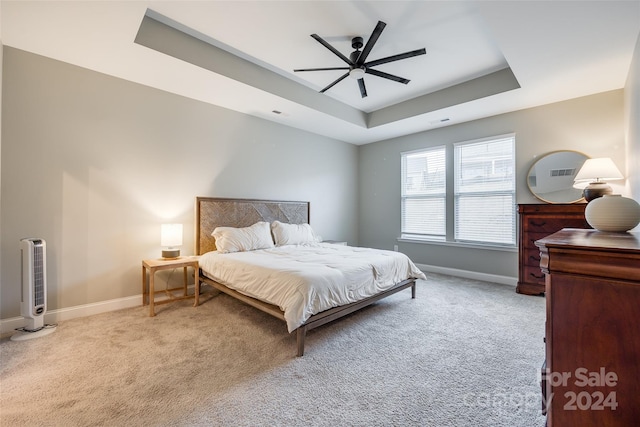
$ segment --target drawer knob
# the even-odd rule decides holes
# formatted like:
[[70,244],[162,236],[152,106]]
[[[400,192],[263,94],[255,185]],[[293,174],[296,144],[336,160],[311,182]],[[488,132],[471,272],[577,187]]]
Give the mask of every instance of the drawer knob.
[[530,273],[531,276],[537,279],[542,279],[544,278],[544,274],[539,275],[533,274],[535,273]]
[[536,227],[541,227],[545,225],[546,225],[546,221],[543,221],[539,223],[534,220],[531,220],[531,224]]
[[538,257],[531,255],[529,258],[532,260],[536,261],[540,261],[540,257]]

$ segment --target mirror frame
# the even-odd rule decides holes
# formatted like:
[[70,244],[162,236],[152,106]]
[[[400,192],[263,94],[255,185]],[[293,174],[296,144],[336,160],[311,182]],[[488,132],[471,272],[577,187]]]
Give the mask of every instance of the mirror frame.
[[589,156],[581,152],[574,150],[558,150],[556,151],[550,152],[543,155],[536,159],[530,167],[527,173],[526,178],[526,183],[529,190],[536,198],[546,203],[553,204],[573,204],[578,203],[584,201],[584,197],[582,195],[575,199],[563,201],[554,201],[548,200],[541,196],[537,193],[531,188],[530,179],[532,172],[535,168],[538,163],[545,159],[547,159],[551,156],[561,153],[574,153],[583,156],[586,160],[590,158]]

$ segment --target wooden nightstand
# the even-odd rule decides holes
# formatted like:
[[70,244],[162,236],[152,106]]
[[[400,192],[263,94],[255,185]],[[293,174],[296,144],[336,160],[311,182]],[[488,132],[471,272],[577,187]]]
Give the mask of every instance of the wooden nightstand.
[[[195,281],[194,302],[194,307],[198,306],[200,289],[198,256],[185,256],[172,259],[150,259],[142,261],[142,299],[143,305],[150,304],[150,317],[155,316],[154,305],[161,304],[192,297],[187,294],[188,279],[187,281],[187,268],[191,266],[194,270]],[[179,268],[183,267],[183,278],[184,288],[174,288],[166,290],[170,293],[170,298],[165,300],[155,301],[154,277],[156,271]],[[183,296],[174,296],[172,292],[181,289],[183,290]],[[148,284],[149,285],[147,290],[147,270],[149,274]]]

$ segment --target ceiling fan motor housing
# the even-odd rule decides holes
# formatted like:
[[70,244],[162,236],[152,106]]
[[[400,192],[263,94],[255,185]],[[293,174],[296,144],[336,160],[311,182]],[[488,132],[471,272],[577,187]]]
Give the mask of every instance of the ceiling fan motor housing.
[[354,37],[352,40],[352,48],[356,49],[357,50],[361,49],[363,46],[363,38],[361,37]]

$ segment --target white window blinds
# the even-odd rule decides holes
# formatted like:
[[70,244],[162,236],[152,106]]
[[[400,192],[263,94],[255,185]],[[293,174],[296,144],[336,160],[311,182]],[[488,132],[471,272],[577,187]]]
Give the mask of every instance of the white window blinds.
[[503,245],[516,245],[515,189],[515,137],[512,135],[484,140],[454,145],[454,219],[454,239],[461,242],[484,243]]
[[403,237],[426,238],[433,240],[444,240],[446,235],[446,174],[445,147],[442,146],[424,150],[401,153],[402,184],[401,193],[402,202],[401,213],[401,230]]

